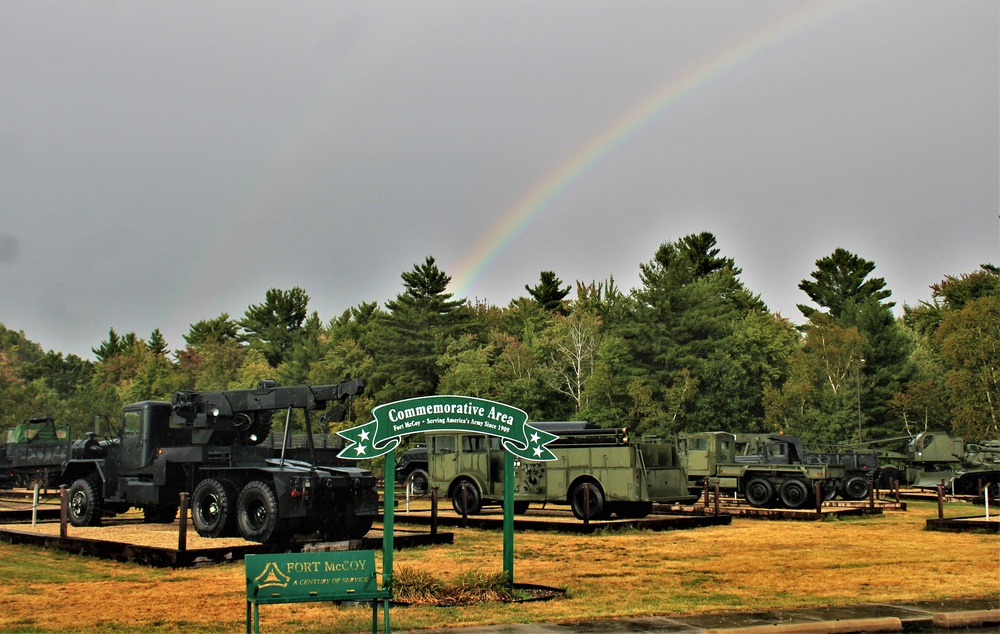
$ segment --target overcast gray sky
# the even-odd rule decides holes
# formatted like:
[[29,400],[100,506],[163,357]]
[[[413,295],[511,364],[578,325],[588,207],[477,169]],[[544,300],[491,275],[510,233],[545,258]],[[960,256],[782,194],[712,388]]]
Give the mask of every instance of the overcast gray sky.
[[504,306],[550,269],[566,282],[614,279],[624,291],[639,285],[639,264],[650,260],[660,244],[701,230],[715,233],[722,255],[734,258],[745,282],[774,311],[801,322],[795,305],[809,300],[796,286],[815,269],[815,261],[842,247],[875,262],[899,306],[930,299],[930,284],[1000,261],[1000,50],[1000,4],[993,0],[843,2],[666,0],[629,2],[478,0],[351,2],[50,2],[10,0],[0,3],[0,322],[51,350],[89,357],[111,328],[145,337],[159,327],[175,350],[191,324],[227,313],[238,318],[270,288],[304,287],[324,322],[362,301],[386,302],[402,290],[400,275],[430,254],[453,279],[458,296]]

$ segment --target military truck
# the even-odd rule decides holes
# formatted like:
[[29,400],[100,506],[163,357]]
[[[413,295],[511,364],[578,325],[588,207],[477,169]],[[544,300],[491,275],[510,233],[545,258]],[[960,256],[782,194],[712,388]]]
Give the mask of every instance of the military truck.
[[71,443],[69,426],[57,425],[52,417],[43,417],[30,419],[9,429],[6,436],[6,442],[0,449],[0,470],[3,476],[2,481],[6,487],[28,488],[38,483],[42,486],[58,486],[58,477],[62,463],[70,458]]
[[908,440],[902,453],[892,452],[883,452],[883,460],[889,463],[895,462],[898,466],[902,481],[914,488],[935,488],[942,481],[953,494],[982,496],[983,489],[989,489],[991,500],[996,500],[1000,495],[1000,440],[988,440],[978,444],[965,444],[962,438],[954,437],[942,431],[925,431]]
[[[303,416],[307,437],[312,438],[311,413],[333,403],[324,420],[342,421],[345,409],[339,402],[364,391],[363,380],[354,379],[337,385],[277,387],[273,381],[261,381],[256,389],[213,392],[176,392],[171,401],[144,401],[124,406],[119,428],[99,429],[73,444],[71,458],[62,467],[61,479],[69,485],[69,521],[75,526],[99,525],[102,519],[138,506],[148,522],[171,523],[177,516],[180,492],[191,492],[192,523],[199,535],[206,537],[241,536],[251,542],[279,542],[295,534],[319,533],[323,539],[361,538],[370,528],[379,508],[374,476],[368,470],[344,466],[322,466],[288,457],[293,410]],[[277,458],[264,442],[270,432],[272,417],[277,410],[286,410],[282,448]]]
[[404,451],[397,461],[394,478],[397,484],[411,483],[411,490],[414,495],[425,495],[429,489],[428,460],[428,453],[426,445],[418,445]]
[[[657,438],[645,438],[633,443],[624,429],[603,429],[590,422],[533,422],[531,426],[559,435],[547,446],[558,459],[546,462],[515,460],[514,512],[523,514],[533,502],[569,505],[576,519],[605,519],[613,514],[620,518],[640,518],[650,514],[654,502],[668,503],[694,500],[695,496],[688,492],[683,468],[679,464],[675,442]],[[430,483],[450,497],[455,511],[460,514],[478,514],[484,502],[503,503],[504,451],[498,438],[479,434],[441,432],[426,435]]]
[[692,492],[700,491],[706,482],[713,486],[717,483],[722,491],[730,491],[743,496],[750,505],[756,507],[781,507],[796,509],[815,504],[815,484],[820,483],[824,494],[831,489],[835,490],[845,473],[844,465],[828,464],[807,464],[804,460],[806,453],[798,437],[775,434],[738,434],[717,431],[679,434],[678,447],[681,462],[686,471],[688,484]]

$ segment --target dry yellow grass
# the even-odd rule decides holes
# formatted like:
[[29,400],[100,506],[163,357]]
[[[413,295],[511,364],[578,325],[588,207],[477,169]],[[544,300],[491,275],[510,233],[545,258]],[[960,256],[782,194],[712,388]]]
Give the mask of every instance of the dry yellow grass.
[[[729,526],[666,532],[632,531],[581,536],[520,531],[516,537],[515,577],[518,582],[567,588],[565,598],[535,603],[442,608],[423,606],[394,607],[391,612],[394,630],[460,625],[704,612],[1000,595],[1000,538],[994,535],[924,531],[925,519],[936,516],[935,504],[911,503],[909,511],[856,520],[795,522],[737,519]],[[244,583],[241,563],[182,570],[153,570],[0,543],[0,574],[11,590],[0,608],[0,630],[7,632],[238,631],[244,626]],[[499,531],[455,529],[455,544],[396,552],[395,565],[421,569],[445,579],[469,570],[499,571],[502,559],[502,539]],[[263,606],[261,610],[262,630],[289,632],[366,631],[370,626],[370,609],[317,604]],[[949,505],[948,516],[970,513],[972,507]]]

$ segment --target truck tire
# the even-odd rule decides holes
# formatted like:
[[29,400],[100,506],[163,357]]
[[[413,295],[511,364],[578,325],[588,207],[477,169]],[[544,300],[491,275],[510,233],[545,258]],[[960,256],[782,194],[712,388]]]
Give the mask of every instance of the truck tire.
[[884,490],[891,490],[900,479],[900,475],[899,470],[894,467],[887,467],[880,470],[878,478],[879,487]]
[[864,476],[854,475],[846,478],[843,483],[841,494],[844,499],[849,500],[857,501],[866,499],[869,494],[869,485],[868,481]]
[[322,541],[330,542],[345,541],[363,538],[371,529],[375,516],[358,516],[350,511],[345,513],[324,517],[319,521],[318,528],[319,536]]
[[589,488],[589,501],[587,504],[589,507],[589,515],[588,520],[603,519],[609,516],[611,511],[605,499],[604,493],[596,483],[592,482],[581,482],[574,486],[570,494],[570,503],[574,516],[578,519],[582,520],[586,517],[585,508],[585,502],[587,497],[587,493],[586,489]]
[[238,498],[235,486],[230,482],[213,478],[207,478],[199,482],[192,495],[192,523],[200,536],[210,538],[233,536],[237,534],[236,519],[236,508]]
[[810,493],[809,488],[805,482],[797,478],[792,478],[782,483],[779,492],[780,499],[783,505],[790,509],[797,509],[802,508],[808,505],[812,502],[813,495]]
[[428,494],[429,480],[428,473],[422,469],[415,469],[408,475],[407,479],[411,485],[411,494],[417,496],[422,496]]
[[270,483],[259,480],[248,482],[239,495],[237,511],[237,521],[241,535],[247,540],[262,543],[277,542],[285,537],[285,522],[279,517],[277,496],[273,487]]
[[[468,479],[462,479],[454,485],[452,496],[452,502],[455,512],[460,515],[476,515],[482,510],[482,500],[480,492],[475,483]],[[463,484],[465,484],[465,491],[463,495]]]
[[747,501],[751,506],[758,508],[766,507],[771,503],[774,498],[775,492],[773,487],[769,481],[762,477],[750,477],[746,482],[744,488],[744,494]]
[[90,478],[79,478],[72,484],[69,492],[68,517],[69,523],[76,527],[99,526],[101,522],[101,509],[103,501],[97,485]]

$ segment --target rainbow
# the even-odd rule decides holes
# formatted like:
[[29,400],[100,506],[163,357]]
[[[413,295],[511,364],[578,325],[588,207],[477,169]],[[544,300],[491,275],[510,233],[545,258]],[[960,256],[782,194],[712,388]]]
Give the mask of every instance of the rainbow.
[[450,285],[450,292],[457,298],[465,297],[480,277],[497,259],[539,216],[576,183],[580,181],[604,159],[662,116],[704,88],[741,67],[764,52],[821,23],[853,6],[860,6],[861,2],[842,0],[827,0],[819,2],[809,0],[799,4],[723,48],[706,57],[679,76],[673,78],[626,111],[539,180],[501,215],[490,231],[470,250],[460,263]]

